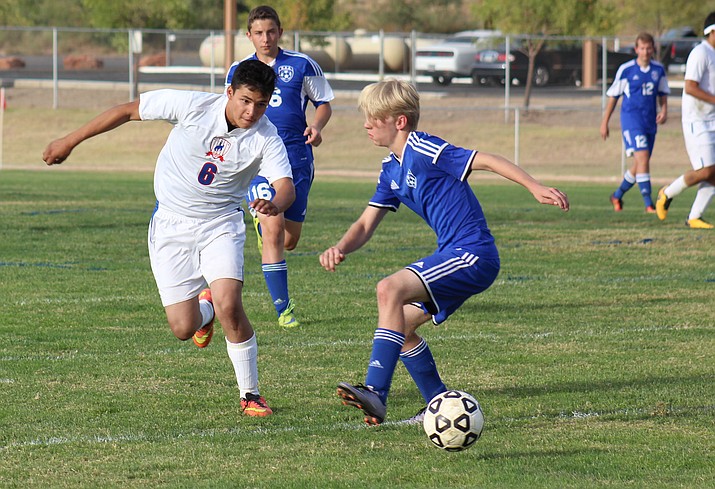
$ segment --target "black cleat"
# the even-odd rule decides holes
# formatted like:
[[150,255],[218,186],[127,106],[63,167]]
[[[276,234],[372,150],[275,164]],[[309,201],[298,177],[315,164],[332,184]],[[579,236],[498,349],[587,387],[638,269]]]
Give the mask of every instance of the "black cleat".
[[359,384],[355,386],[342,382],[338,385],[337,392],[338,396],[343,399],[343,405],[350,405],[362,410],[365,415],[365,422],[369,425],[377,425],[383,422],[386,415],[386,405],[374,391],[365,385]]

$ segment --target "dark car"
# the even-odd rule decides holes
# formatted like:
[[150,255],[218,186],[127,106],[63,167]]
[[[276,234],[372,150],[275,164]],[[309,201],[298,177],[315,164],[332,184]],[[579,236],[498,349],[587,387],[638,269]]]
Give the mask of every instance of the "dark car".
[[661,50],[661,61],[668,73],[684,73],[688,55],[693,48],[700,43],[700,38],[691,27],[679,27],[668,31],[660,38]]
[[[570,82],[580,85],[582,78],[582,67],[583,51],[582,44],[573,42],[547,42],[536,56],[534,65],[533,82],[535,86],[544,86],[551,83],[564,82]],[[472,67],[471,76],[475,85],[487,85],[500,83],[505,84],[507,56],[505,46],[495,50],[484,50],[477,53]],[[528,56],[525,48],[511,50],[508,59],[510,63],[510,72],[512,83],[524,84],[526,80],[528,67]],[[613,77],[621,64],[635,58],[635,53],[628,53],[607,51],[607,69],[609,77]],[[597,58],[600,67],[602,48],[598,45]]]

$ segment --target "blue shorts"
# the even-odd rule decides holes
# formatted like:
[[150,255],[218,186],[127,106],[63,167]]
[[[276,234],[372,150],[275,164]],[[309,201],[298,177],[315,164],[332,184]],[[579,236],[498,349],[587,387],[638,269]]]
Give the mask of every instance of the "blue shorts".
[[625,144],[626,156],[632,156],[637,151],[648,151],[649,155],[652,154],[656,133],[654,132],[647,132],[642,129],[634,128],[632,129],[625,129],[622,131],[624,144]]
[[[314,174],[314,167],[312,161],[312,153],[309,148],[300,148],[295,146],[287,147],[290,162],[299,161],[304,162],[306,157],[310,157],[310,164],[304,164],[298,167],[292,167],[293,179],[296,197],[292,205],[284,211],[284,215],[285,219],[296,222],[304,222],[306,217],[308,201],[308,196],[313,182]],[[272,200],[275,195],[275,191],[264,177],[257,175],[252,181],[245,201],[249,203],[257,198],[263,198]]]
[[430,302],[417,303],[427,313],[432,314],[434,324],[441,324],[469,298],[486,290],[494,281],[499,273],[500,263],[498,256],[490,252],[488,257],[481,258],[474,253],[463,248],[459,247],[445,250],[421,259],[405,267],[419,277],[431,298]]

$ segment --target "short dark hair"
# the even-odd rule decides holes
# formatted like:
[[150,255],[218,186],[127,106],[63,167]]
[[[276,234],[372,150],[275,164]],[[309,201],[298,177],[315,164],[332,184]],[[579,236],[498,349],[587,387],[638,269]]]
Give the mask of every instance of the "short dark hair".
[[655,43],[654,38],[650,33],[646,32],[642,32],[637,35],[636,42],[636,46],[640,40],[643,44],[650,44],[655,47]]
[[712,11],[706,18],[704,22],[703,32],[708,27],[714,24],[715,24],[715,11]]
[[231,88],[235,91],[242,86],[246,86],[251,89],[259,91],[262,95],[270,97],[274,91],[276,76],[273,69],[261,61],[254,59],[250,59],[240,62],[234,71],[231,81]]
[[247,31],[250,32],[253,22],[257,20],[273,20],[279,29],[281,28],[281,24],[280,19],[276,10],[269,6],[264,5],[253,8],[249,13],[247,23]]

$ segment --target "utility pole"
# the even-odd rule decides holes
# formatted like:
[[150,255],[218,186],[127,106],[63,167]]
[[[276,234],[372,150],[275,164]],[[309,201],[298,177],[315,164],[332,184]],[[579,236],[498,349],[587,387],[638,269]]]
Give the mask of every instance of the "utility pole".
[[234,33],[236,29],[237,5],[235,0],[224,0],[224,65],[226,74],[234,60]]

